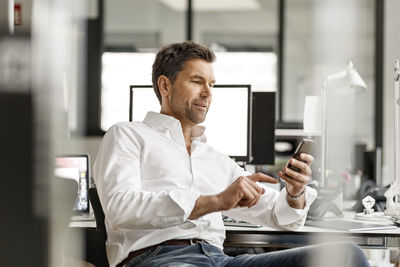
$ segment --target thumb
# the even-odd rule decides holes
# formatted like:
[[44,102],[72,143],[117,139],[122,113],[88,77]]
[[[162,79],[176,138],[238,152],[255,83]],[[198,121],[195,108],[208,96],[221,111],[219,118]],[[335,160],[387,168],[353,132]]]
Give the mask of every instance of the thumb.
[[274,183],[278,183],[278,180],[268,175],[258,172],[258,173],[248,176],[248,178],[255,182],[261,182]]

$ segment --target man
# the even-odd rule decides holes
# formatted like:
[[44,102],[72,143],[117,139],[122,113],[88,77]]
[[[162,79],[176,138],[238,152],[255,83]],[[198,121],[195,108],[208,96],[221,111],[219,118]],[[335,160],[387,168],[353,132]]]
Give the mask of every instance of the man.
[[316,191],[306,186],[311,175],[312,155],[301,154],[301,161],[292,158],[290,163],[299,169],[298,173],[286,168],[278,174],[287,184],[281,193],[261,185],[256,182],[277,183],[276,179],[260,173],[252,174],[245,171],[228,157],[216,151],[205,143],[204,127],[197,125],[204,121],[212,100],[212,90],[215,80],[212,64],[215,59],[213,52],[207,48],[192,42],[184,42],[166,46],[157,54],[153,67],[153,87],[161,105],[160,113],[149,112],[143,122],[121,123],[113,125],[104,137],[94,167],[94,177],[105,214],[105,221],[108,235],[107,246],[108,257],[111,265],[125,266],[305,266],[310,249],[304,249],[257,255],[244,255],[233,258],[224,254],[222,250],[225,233],[221,212],[259,224],[277,228],[293,230],[303,225],[309,208],[316,196]]

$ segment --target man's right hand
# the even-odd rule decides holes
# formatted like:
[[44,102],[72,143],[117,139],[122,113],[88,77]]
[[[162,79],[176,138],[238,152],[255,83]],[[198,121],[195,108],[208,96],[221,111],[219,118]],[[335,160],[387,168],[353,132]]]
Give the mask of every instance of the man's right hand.
[[258,173],[248,176],[242,176],[240,177],[226,189],[217,195],[218,201],[220,205],[219,210],[229,210],[236,207],[250,207],[254,206],[265,192],[264,188],[260,187],[256,182],[278,183],[278,180],[272,177],[262,173]]
[[278,183],[278,180],[272,177],[262,173],[258,173],[248,176],[241,176],[225,190],[217,195],[218,201],[220,205],[219,208],[221,210],[227,210],[231,209],[235,207],[251,207],[255,205],[259,200],[261,196],[265,192],[264,188],[260,187],[256,182]]
[[277,179],[261,173],[257,173],[249,176],[242,176],[240,177],[226,189],[222,192],[216,195],[205,196],[201,196],[196,200],[195,206],[188,219],[196,219],[206,214],[217,211],[228,210],[237,207],[252,207],[257,203],[260,197],[265,191],[263,188],[259,186],[256,182],[278,183]]

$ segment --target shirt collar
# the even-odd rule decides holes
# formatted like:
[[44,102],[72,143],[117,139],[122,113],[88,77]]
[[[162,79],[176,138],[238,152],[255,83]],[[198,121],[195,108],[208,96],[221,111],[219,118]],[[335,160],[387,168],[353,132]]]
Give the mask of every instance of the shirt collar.
[[[151,111],[147,113],[145,118],[143,122],[149,126],[154,129],[170,130],[172,132],[180,131],[183,135],[181,126],[180,121],[175,118],[171,116]],[[192,128],[191,134],[192,140],[198,140],[205,143],[207,140],[206,136],[204,134],[206,127],[201,125],[197,125]]]

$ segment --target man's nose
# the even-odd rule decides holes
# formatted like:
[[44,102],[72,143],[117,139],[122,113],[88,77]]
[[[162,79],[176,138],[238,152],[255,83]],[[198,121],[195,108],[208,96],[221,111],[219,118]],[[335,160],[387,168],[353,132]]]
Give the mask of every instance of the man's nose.
[[204,97],[211,97],[212,95],[212,87],[208,85],[204,85],[203,88],[203,90],[201,92],[201,96]]

